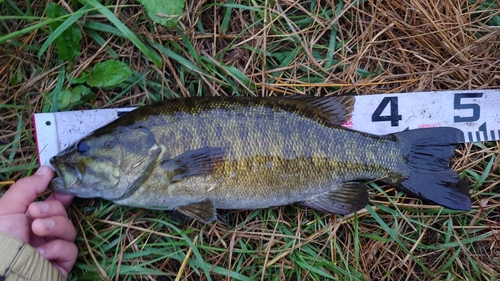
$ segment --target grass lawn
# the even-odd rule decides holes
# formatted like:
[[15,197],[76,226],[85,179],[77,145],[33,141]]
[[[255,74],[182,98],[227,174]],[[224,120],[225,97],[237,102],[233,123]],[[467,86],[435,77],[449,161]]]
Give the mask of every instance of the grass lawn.
[[[453,1],[417,0],[302,0],[186,0],[182,13],[172,28],[153,23],[140,3],[133,1],[70,0],[58,2],[31,0],[0,0],[0,193],[20,177],[31,174],[38,166],[31,117],[33,113],[81,109],[138,106],[160,100],[190,96],[249,95],[267,96],[289,94],[325,95],[389,93],[448,90],[500,89],[500,0],[459,0]],[[68,211],[78,231],[79,257],[69,280],[439,280],[500,280],[500,142],[460,144],[451,164],[470,185],[473,204],[471,212],[455,211],[423,203],[378,182],[369,182],[371,204],[356,214],[342,216],[324,213],[296,205],[259,210],[219,212],[226,218],[227,226],[216,224],[210,225],[176,219],[166,212],[124,207],[99,199],[77,199]]]

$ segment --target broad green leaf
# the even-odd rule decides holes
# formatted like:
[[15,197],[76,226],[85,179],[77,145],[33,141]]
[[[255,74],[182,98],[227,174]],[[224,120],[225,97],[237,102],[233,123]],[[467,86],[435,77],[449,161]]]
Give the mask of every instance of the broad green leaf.
[[[62,24],[62,28],[57,31],[61,34],[55,38],[51,38],[51,40],[54,40],[57,52],[59,56],[62,60],[73,62],[75,58],[80,52],[80,40],[82,39],[82,35],[80,30],[78,26],[73,23],[69,22],[62,22],[56,21],[49,23],[49,25],[51,32],[55,32]],[[46,13],[49,18],[59,18],[67,15],[67,12],[60,6],[53,2],[47,4]]]
[[129,66],[122,62],[114,60],[108,60],[103,62],[97,63],[93,68],[90,74],[87,78],[86,81],[88,85],[98,87],[110,87],[115,86],[124,81],[133,73]]
[[64,90],[59,93],[58,98],[58,105],[60,110],[69,110],[75,107],[81,106],[89,102],[95,98],[95,94],[87,87],[82,85],[80,85],[68,90]]
[[69,81],[72,84],[82,84],[86,82],[90,74],[91,73],[87,70],[84,70],[78,77],[70,78]]
[[[78,32],[80,32],[79,28],[74,24],[74,23],[89,11],[92,7],[91,5],[87,4],[85,6],[81,8],[70,16],[63,22],[54,30],[52,30],[52,33],[43,44],[38,52],[38,58],[40,59],[41,56],[54,41],[55,40],[64,32],[69,28],[77,28]],[[81,40],[81,36],[80,34],[80,38]]]
[[167,0],[169,1],[161,0],[138,0],[138,2],[142,3],[149,17],[155,22],[163,25],[169,28],[174,28],[177,24],[178,19],[180,18],[184,10],[185,0]]

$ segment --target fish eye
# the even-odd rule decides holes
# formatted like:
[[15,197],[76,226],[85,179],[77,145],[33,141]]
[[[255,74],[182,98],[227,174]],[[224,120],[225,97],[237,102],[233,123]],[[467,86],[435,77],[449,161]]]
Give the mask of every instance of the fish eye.
[[82,140],[77,144],[76,150],[77,148],[77,152],[82,153],[84,153],[89,150],[90,147],[88,145],[86,141]]

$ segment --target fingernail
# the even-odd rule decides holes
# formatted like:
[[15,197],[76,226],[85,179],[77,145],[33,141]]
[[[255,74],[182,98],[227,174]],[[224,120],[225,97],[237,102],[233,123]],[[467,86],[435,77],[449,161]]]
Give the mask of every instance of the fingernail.
[[46,166],[41,166],[36,172],[35,174],[38,175],[44,175],[48,173],[50,169],[50,167]]
[[51,219],[42,219],[42,222],[47,229],[51,229],[55,227],[55,221]]
[[45,252],[43,248],[36,248],[37,251],[42,255],[44,255],[44,251]]
[[48,204],[44,202],[36,202],[36,204],[39,209],[41,213],[47,213],[49,209],[49,204]]

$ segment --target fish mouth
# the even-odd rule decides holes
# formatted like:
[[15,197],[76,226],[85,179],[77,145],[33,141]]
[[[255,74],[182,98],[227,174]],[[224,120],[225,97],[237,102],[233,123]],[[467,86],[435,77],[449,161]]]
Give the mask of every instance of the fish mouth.
[[59,157],[55,156],[50,159],[51,164],[54,168],[55,172],[57,176],[51,180],[49,187],[54,191],[72,194],[74,189],[81,185],[83,176],[79,169],[75,166],[70,164],[64,163],[64,161],[58,161]]
[[52,157],[49,161],[52,166],[54,169],[56,176],[59,177],[61,176],[61,171],[59,167],[56,162],[56,156]]
[[67,189],[65,188],[63,179],[59,177],[55,177],[57,178],[52,179],[49,184],[49,189],[50,189],[56,192],[62,192],[67,193]]

